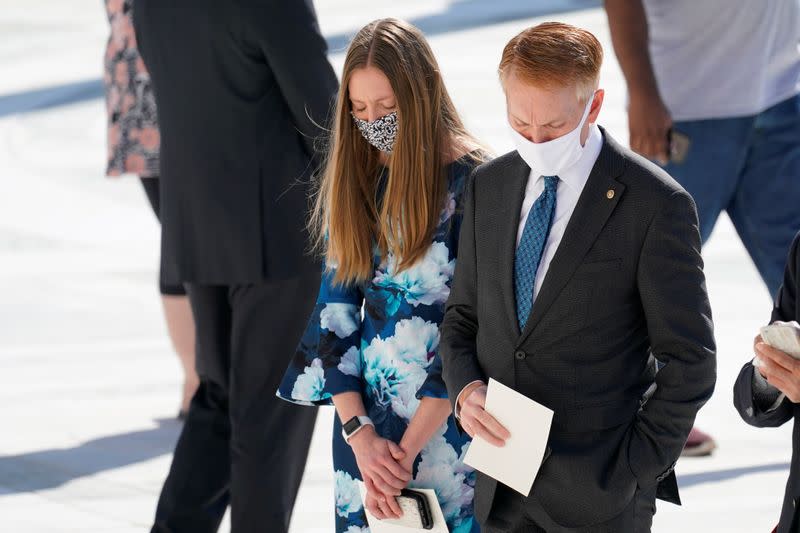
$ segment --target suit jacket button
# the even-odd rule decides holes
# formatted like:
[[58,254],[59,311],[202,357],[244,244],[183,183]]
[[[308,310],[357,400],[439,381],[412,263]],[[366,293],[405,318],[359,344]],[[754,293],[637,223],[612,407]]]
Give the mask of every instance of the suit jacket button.
[[515,353],[515,358],[519,360],[524,360],[527,356],[528,355],[524,352],[522,351],[518,351],[516,352]]

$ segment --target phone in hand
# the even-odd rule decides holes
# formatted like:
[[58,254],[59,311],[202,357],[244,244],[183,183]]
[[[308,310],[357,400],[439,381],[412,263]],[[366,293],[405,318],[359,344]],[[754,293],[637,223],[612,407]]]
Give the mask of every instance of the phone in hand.
[[667,138],[669,150],[670,162],[680,164],[684,162],[688,153],[691,144],[689,136],[673,129],[670,129],[667,134]]
[[403,513],[401,518],[388,520],[393,524],[418,529],[429,530],[433,528],[433,516],[426,495],[420,492],[409,489],[403,489],[400,496],[396,498],[399,505]]

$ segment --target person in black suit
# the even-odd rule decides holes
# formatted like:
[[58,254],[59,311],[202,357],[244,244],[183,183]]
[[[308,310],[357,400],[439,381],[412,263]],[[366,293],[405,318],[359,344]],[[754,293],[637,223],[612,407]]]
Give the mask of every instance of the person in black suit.
[[[779,524],[776,529],[777,533],[800,533],[800,513],[797,508],[800,503],[800,419],[800,362],[789,355],[764,343],[759,334],[754,343],[756,359],[745,364],[736,380],[734,388],[734,405],[745,422],[756,427],[778,427],[794,419],[793,456]],[[800,302],[797,298],[797,285],[800,278],[800,233],[795,238],[790,251],[782,285],[779,290],[770,322],[781,321],[800,321]]]
[[[673,469],[700,407],[711,397],[715,382],[715,345],[710,307],[706,291],[696,211],[691,197],[659,167],[617,144],[606,131],[594,125],[605,94],[597,88],[603,49],[595,37],[585,30],[558,23],[546,23],[523,31],[506,45],[500,67],[511,131],[517,149],[477,168],[469,188],[453,285],[441,330],[440,352],[443,362],[443,376],[463,430],[501,447],[509,433],[484,409],[488,378],[493,378],[555,411],[546,455],[529,496],[523,497],[480,472],[475,486],[475,514],[487,532],[650,532],[656,497],[680,503]],[[656,374],[655,357],[663,366]]]
[[230,503],[232,532],[286,532],[304,468],[317,412],[282,402],[274,395],[313,306],[319,282],[320,265],[306,254],[305,222],[308,209],[308,181],[320,162],[315,155],[315,140],[321,135],[338,88],[311,2],[303,0],[288,2],[244,0],[234,2],[162,0],[136,0],[134,15],[136,37],[154,86],[162,136],[161,155],[162,247],[175,252],[176,268],[166,278],[186,283],[197,325],[197,365],[201,383],[192,401],[158,505],[152,532],[216,532]]

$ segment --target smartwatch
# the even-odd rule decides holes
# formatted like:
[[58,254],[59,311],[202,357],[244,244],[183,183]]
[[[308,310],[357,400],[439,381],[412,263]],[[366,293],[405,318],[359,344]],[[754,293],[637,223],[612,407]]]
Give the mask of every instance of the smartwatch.
[[372,425],[374,428],[374,424],[370,418],[366,416],[355,416],[343,424],[342,434],[345,441],[349,444],[349,439],[351,438],[366,425]]

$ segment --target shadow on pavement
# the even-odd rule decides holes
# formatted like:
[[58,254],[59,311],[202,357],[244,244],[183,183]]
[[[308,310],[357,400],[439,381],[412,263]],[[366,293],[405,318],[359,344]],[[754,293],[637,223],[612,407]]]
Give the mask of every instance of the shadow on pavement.
[[130,432],[93,439],[71,448],[51,449],[26,453],[18,455],[0,456],[0,498],[6,494],[44,490],[58,487],[70,481],[102,472],[146,461],[172,452],[183,424],[174,419],[157,419],[155,428]]
[[0,96],[0,117],[15,114],[43,110],[51,108],[100,98],[104,96],[104,90],[101,78],[70,83],[39,89],[27,91]]
[[[522,19],[542,16],[550,14],[565,13],[598,7],[602,4],[600,0],[451,0],[444,11],[409,19],[411,23],[418,27],[429,37],[445,33],[465,30]],[[351,32],[330,36],[327,39],[331,52],[343,52],[356,30]],[[497,50],[498,60],[502,50]]]
[[[602,0],[451,0],[444,11],[410,19],[410,22],[422,29],[425,34],[430,36],[522,19],[599,7]],[[99,78],[0,96],[0,117],[15,114],[43,110],[63,105],[72,104],[104,97],[103,83]],[[326,37],[331,53],[341,52],[345,49],[356,30]],[[497,50],[498,58],[501,50]],[[97,58],[101,57],[100,50]]]
[[751,466],[726,469],[713,471],[682,475],[678,476],[678,483],[681,489],[702,484],[724,481],[753,474],[772,472],[779,471],[784,471],[788,474],[790,467],[790,463],[786,462],[780,463],[771,463]]

